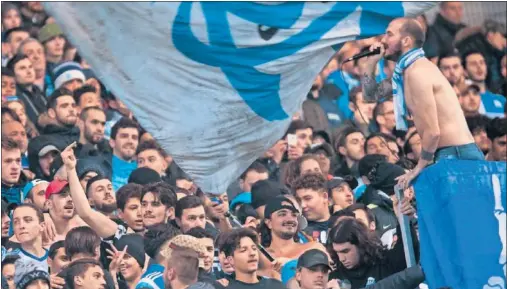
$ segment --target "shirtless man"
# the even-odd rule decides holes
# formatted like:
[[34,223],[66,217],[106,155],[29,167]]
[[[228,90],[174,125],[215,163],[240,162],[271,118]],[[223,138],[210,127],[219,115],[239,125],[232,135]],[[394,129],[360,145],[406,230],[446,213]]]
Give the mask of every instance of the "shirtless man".
[[[424,57],[424,52],[420,49],[424,42],[425,37],[423,29],[415,19],[405,18],[400,18],[391,22],[380,42],[372,45],[369,50],[380,48],[380,54],[368,57],[363,63],[363,73],[361,80],[365,99],[369,101],[376,101],[377,97],[390,88],[391,84],[388,82],[376,83],[374,74],[377,62],[383,57],[396,62],[402,69],[400,74],[402,82],[397,88],[395,95],[395,105],[404,99],[408,111],[412,116],[418,132],[422,139],[422,149],[421,156],[416,167],[411,171],[399,177],[398,182],[402,187],[407,188],[412,180],[417,177],[424,168],[431,163],[447,158],[473,160],[483,160],[484,156],[480,150],[475,144],[473,137],[468,128],[464,115],[452,86],[433,63]],[[406,64],[411,60],[402,57],[408,54],[416,56],[415,53],[422,53],[422,57],[417,58],[410,64]],[[397,120],[397,129],[402,128],[401,123]],[[406,59],[405,66],[401,63]],[[403,116],[403,111],[398,112]]]
[[267,205],[265,209],[265,218],[264,222],[261,226],[261,244],[266,247],[267,251],[281,263],[284,263],[290,259],[297,259],[301,254],[310,249],[318,249],[326,252],[325,247],[318,242],[311,242],[303,244],[295,241],[294,239],[298,232],[298,217],[299,212],[290,199],[283,196],[279,196],[272,199]]

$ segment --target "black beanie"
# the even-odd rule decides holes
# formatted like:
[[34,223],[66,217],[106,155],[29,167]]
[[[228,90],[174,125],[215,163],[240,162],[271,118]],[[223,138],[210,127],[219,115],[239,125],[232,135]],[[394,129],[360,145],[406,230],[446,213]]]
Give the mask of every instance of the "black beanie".
[[115,240],[114,244],[117,250],[120,251],[124,250],[126,246],[128,246],[126,252],[135,259],[143,269],[145,261],[146,256],[145,254],[143,237],[137,234],[128,234],[123,236],[119,240]]
[[404,174],[405,174],[405,170],[401,167],[390,163],[384,162],[385,163],[380,163],[374,167],[372,169],[368,175],[368,179],[369,179],[373,188],[380,190],[391,196],[394,195],[394,187],[397,183],[396,178]]
[[143,168],[138,168],[131,173],[128,180],[128,183],[133,183],[143,185],[159,182],[161,181],[161,178],[159,174],[155,171],[154,170],[147,167],[141,167]]

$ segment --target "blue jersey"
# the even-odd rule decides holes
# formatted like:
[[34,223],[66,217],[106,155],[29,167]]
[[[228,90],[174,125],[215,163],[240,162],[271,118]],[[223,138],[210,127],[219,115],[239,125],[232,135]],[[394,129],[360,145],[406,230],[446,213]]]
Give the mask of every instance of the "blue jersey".
[[136,289],[165,289],[165,288],[164,280],[163,275],[165,267],[159,264],[151,264],[153,265],[149,265],[148,269],[146,271],[142,276],[140,280],[136,286]]

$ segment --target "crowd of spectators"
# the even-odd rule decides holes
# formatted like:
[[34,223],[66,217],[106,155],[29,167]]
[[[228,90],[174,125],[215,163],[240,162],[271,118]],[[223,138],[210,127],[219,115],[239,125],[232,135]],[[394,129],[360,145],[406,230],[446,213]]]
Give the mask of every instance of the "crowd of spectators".
[[[141,127],[132,113],[95,75],[92,68],[69,41],[53,18],[46,14],[40,2],[2,2],[1,157],[2,289],[113,289],[280,288],[299,289],[380,288],[414,288],[425,279],[420,266],[406,268],[399,218],[402,214],[409,217],[415,255],[419,259],[416,201],[412,186],[407,189],[401,201],[396,198],[394,188],[397,178],[415,166],[421,154],[421,139],[412,122],[406,132],[396,130],[392,93],[386,92],[377,103],[365,102],[361,88],[362,60],[347,62],[343,60],[369,48],[376,38],[349,42],[332,58],[317,77],[300,112],[295,115],[285,135],[246,170],[220,196],[203,192],[146,130]],[[506,107],[507,47],[505,26],[488,20],[482,27],[468,27],[462,23],[463,2],[443,2],[434,23],[428,23],[423,15],[416,18],[426,30],[425,54],[437,65],[453,87],[476,143],[490,161],[506,161],[507,133]],[[383,59],[377,67],[377,81],[391,79],[395,63]]]

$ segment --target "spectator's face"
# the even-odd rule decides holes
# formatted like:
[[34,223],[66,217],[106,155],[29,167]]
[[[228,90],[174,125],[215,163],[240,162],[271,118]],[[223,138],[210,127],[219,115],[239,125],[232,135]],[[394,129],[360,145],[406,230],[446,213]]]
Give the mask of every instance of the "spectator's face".
[[139,153],[137,157],[138,166],[139,168],[143,167],[147,167],[155,171],[161,175],[164,173],[167,168],[168,165],[166,160],[162,157],[158,151],[154,149],[148,149]]
[[263,173],[259,173],[254,170],[250,170],[245,176],[245,180],[240,180],[240,186],[244,193],[245,192],[251,192],[251,187],[257,182],[261,180],[267,180],[269,176],[267,172]]
[[300,288],[324,289],[329,288],[325,285],[327,285],[329,277],[329,269],[323,265],[318,265],[308,268],[302,268],[296,272],[296,279],[300,284]]
[[11,221],[9,215],[4,213],[1,217],[1,225],[2,223],[1,230],[1,236],[4,237],[9,237],[10,221]]
[[62,269],[70,263],[70,261],[68,257],[65,253],[65,249],[62,247],[57,250],[54,259],[48,259],[48,264],[50,268],[51,274],[55,274],[59,273]]
[[287,209],[281,209],[271,214],[270,219],[265,219],[264,221],[267,226],[272,232],[272,234],[284,240],[292,240],[296,233],[297,233],[298,227],[297,213],[291,211]]
[[43,174],[45,175],[43,176],[49,176],[50,174],[50,167],[56,157],[57,157],[58,153],[57,151],[50,151],[43,156],[39,157],[39,164]]
[[21,153],[19,149],[7,150],[2,148],[1,151],[2,152],[1,157],[2,161],[1,178],[2,183],[8,185],[13,185],[17,183],[19,179],[21,172]]
[[386,128],[387,130],[392,131],[396,125],[395,121],[394,110],[394,105],[393,101],[385,101],[382,106],[382,110],[380,115],[377,116],[377,122],[379,122],[379,126],[380,125]]
[[21,84],[32,84],[35,80],[35,71],[31,62],[28,58],[26,58],[16,63],[14,67],[14,71],[16,79],[16,83]]
[[139,277],[142,275],[142,268],[141,267],[136,260],[136,259],[127,253],[126,253],[123,258],[120,262],[120,272],[124,279],[128,282],[134,281]]
[[[24,45],[23,48],[23,53],[28,56],[33,65],[35,70],[38,71],[44,71],[46,67],[46,60],[43,46],[37,41],[30,41],[30,42]],[[44,77],[44,75],[41,76]]]
[[316,173],[321,175],[323,174],[319,164],[316,160],[312,159],[307,159],[301,163],[300,168],[301,175],[311,174],[312,173]]
[[317,156],[319,161],[320,169],[322,170],[322,174],[325,178],[329,174],[331,163],[330,159],[328,158],[324,152],[319,152],[321,153],[317,153]]
[[1,96],[3,97],[16,95],[16,83],[15,78],[10,76],[2,75],[1,78]]
[[11,33],[9,43],[11,47],[11,51],[14,55],[15,54],[17,53],[21,42],[30,37],[29,33],[24,31],[17,31]]
[[114,154],[124,160],[131,160],[135,155],[138,144],[139,134],[138,130],[135,128],[120,128],[116,136],[115,140],[111,139],[110,142]]
[[17,10],[13,9],[11,9],[4,15],[6,16],[2,18],[2,26],[5,31],[10,30],[8,29],[16,28],[21,26],[21,18]]
[[257,246],[250,237],[243,237],[240,241],[239,245],[233,253],[233,255],[228,257],[229,261],[234,268],[236,272],[240,272],[246,274],[252,274],[258,270],[259,260],[259,255],[258,251]]
[[52,194],[49,199],[47,203],[50,213],[51,217],[55,217],[59,219],[63,219],[68,220],[74,217],[75,213],[75,208],[71,197],[69,192],[63,192],[59,194]]
[[487,66],[484,58],[481,54],[475,53],[477,54],[472,54],[468,56],[467,56],[466,60],[465,60],[467,64],[466,67],[466,71],[469,78],[474,81],[480,82],[485,81],[487,74]]
[[363,134],[359,132],[354,132],[356,133],[349,134],[346,138],[346,142],[344,147],[340,147],[339,149],[341,154],[354,161],[358,161],[362,159],[365,155],[364,150],[364,145],[365,139]]
[[14,141],[19,145],[21,152],[22,153],[26,152],[27,147],[28,145],[28,141],[25,129],[21,123],[16,121],[10,121],[12,122],[3,123],[2,126],[2,137],[4,137],[10,139]]
[[35,1],[30,1],[26,2],[27,7],[32,11],[37,12],[41,12],[43,11],[43,7],[41,2]]
[[44,44],[47,56],[52,58],[56,57],[62,57],[64,53],[64,48],[66,41],[64,37],[60,35],[52,38],[49,40]]
[[143,222],[145,227],[148,227],[164,223],[173,216],[174,212],[174,208],[168,208],[159,200],[158,195],[149,192],[144,195],[141,204],[142,204],[142,208]]
[[74,100],[72,96],[68,95],[60,96],[56,101],[56,109],[49,109],[48,112],[49,116],[55,119],[60,125],[69,126],[74,126],[77,121],[77,114],[76,105]]
[[298,130],[297,129],[295,133],[298,141],[298,146],[302,147],[305,149],[310,146],[311,146],[312,142],[312,138],[313,130],[310,128],[306,128],[308,129],[302,129]]
[[496,138],[492,141],[492,144],[490,153],[492,154],[492,158],[496,161],[506,161],[507,159],[507,135],[505,135],[500,137]]
[[369,231],[375,231],[375,223],[373,222],[370,223],[368,219],[367,213],[362,209],[358,209],[352,212],[354,213],[356,219],[361,222],[368,228],[371,230]]
[[16,289],[16,286],[14,282],[15,268],[15,264],[5,264],[2,269],[2,271],[1,273],[3,278],[7,281],[8,289]]
[[23,127],[27,126],[26,125],[27,119],[26,112],[24,107],[20,102],[16,101],[10,101],[9,103],[8,101],[7,107],[14,111],[19,118]]
[[210,272],[212,268],[213,264],[214,256],[214,243],[213,239],[207,238],[202,238],[198,241],[206,248],[204,258],[204,268],[205,272]]
[[96,93],[92,92],[87,92],[83,94],[82,94],[80,99],[79,106],[81,110],[82,110],[88,107],[98,107],[102,108],[102,104],[100,100],[100,96]]
[[80,79],[72,79],[72,80],[65,82],[62,86],[62,87],[71,91],[72,92],[73,92],[78,89],[82,87],[83,85],[83,81]]
[[14,233],[18,241],[22,244],[26,244],[32,242],[41,236],[43,230],[43,226],[37,215],[37,212],[33,208],[27,207],[20,207],[15,209],[13,215],[13,225]]
[[413,153],[414,160],[418,161],[420,157],[422,149],[421,139],[420,135],[416,133],[409,141],[409,144],[412,150],[412,155]]
[[344,183],[339,186],[335,188],[332,189],[332,198],[333,204],[341,207],[341,209],[344,209],[348,207],[354,203],[354,195],[352,191],[347,183]]
[[439,67],[442,73],[450,83],[451,85],[455,85],[462,82],[464,79],[464,71],[463,67],[461,63],[461,59],[456,56],[452,56],[454,57],[450,57],[442,58],[440,61],[440,67]]
[[119,212],[119,216],[123,221],[127,223],[128,226],[137,232],[144,230],[143,217],[141,204],[141,200],[137,198],[129,198],[126,203],[124,210]]
[[480,94],[476,91],[472,89],[470,89],[465,92],[461,94],[460,95],[459,101],[463,110],[465,114],[471,114],[469,115],[478,114],[479,110],[481,102],[481,98]]
[[296,191],[296,196],[298,201],[301,205],[304,216],[310,221],[325,221],[321,220],[324,216],[327,209],[328,212],[328,194],[325,192],[319,192],[312,189],[300,189]]
[[103,179],[98,181],[93,182],[90,187],[88,192],[90,205],[94,206],[96,210],[107,213],[111,213],[116,210],[117,206],[116,207],[116,202],[115,193],[111,181],[107,179]]
[[182,178],[176,180],[176,187],[182,189],[184,189],[192,193],[192,194],[195,193],[196,188],[194,185],[193,181],[188,179]]
[[387,143],[384,138],[378,137],[374,137],[370,139],[369,139],[366,147],[366,151],[367,155],[376,154],[380,154],[384,155],[389,158],[391,154],[387,145]]
[[359,264],[360,258],[357,246],[356,245],[352,245],[349,241],[345,243],[341,243],[339,244],[333,243],[333,249],[338,256],[339,260],[345,268],[350,269],[356,268]]
[[45,191],[49,184],[47,183],[40,183],[32,188],[31,191],[32,196],[33,200],[33,204],[39,209],[44,212],[44,206],[46,201],[45,196]]
[[491,142],[488,138],[486,132],[484,128],[476,128],[472,133],[474,140],[477,145],[481,150],[481,151],[485,152],[489,151],[490,145],[491,147]]
[[205,229],[206,222],[206,218],[204,206],[199,206],[195,208],[188,208],[183,210],[182,213],[181,219],[176,218],[176,220],[182,231],[184,233],[195,227],[200,227]]
[[78,276],[74,277],[75,284],[84,289],[106,289],[106,283],[103,270],[101,267],[95,265],[90,267],[84,272],[83,276]]
[[229,261],[230,260],[226,257],[224,252],[220,252],[219,255],[219,259],[220,265],[224,273],[228,274],[232,274],[234,272],[234,268]]
[[447,20],[455,24],[460,24],[463,16],[463,3],[461,2],[443,2],[441,7],[440,14]]
[[401,45],[402,36],[399,29],[403,26],[403,21],[395,20],[391,22],[386,30],[386,32],[382,38],[381,41],[385,48],[385,59],[390,60],[397,61],[399,57],[400,57],[402,53],[401,48],[402,50],[402,43]]
[[80,121],[81,129],[83,130],[85,139],[92,144],[98,144],[103,141],[104,137],[104,133],[106,120],[106,117],[104,112],[96,109],[92,109],[87,112],[87,117],[84,121]]
[[358,92],[356,98],[356,104],[350,103],[350,108],[354,113],[355,119],[360,123],[369,123],[369,122],[373,117],[373,111],[375,107],[376,103],[369,103],[364,101],[363,94],[362,92]]

